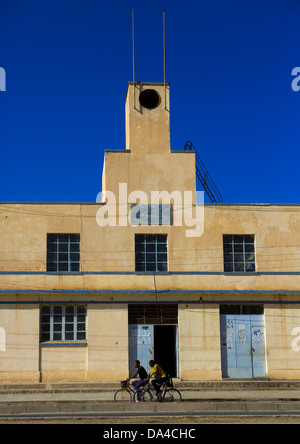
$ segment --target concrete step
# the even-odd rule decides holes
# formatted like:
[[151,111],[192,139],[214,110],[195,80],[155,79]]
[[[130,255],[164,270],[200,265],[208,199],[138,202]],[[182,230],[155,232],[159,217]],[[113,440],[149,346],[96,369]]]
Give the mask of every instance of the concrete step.
[[78,402],[70,401],[59,402],[55,401],[44,401],[0,403],[0,418],[6,415],[31,415],[72,414],[85,414],[89,413],[108,414],[140,414],[158,413],[171,415],[177,412],[187,413],[214,412],[250,412],[271,412],[275,413],[292,412],[296,413],[300,416],[300,402],[295,401],[275,400],[236,400],[223,399],[219,400],[204,400],[184,401],[180,403],[160,403],[156,402],[135,404],[135,403],[127,403],[92,401],[83,401]]
[[102,391],[98,390],[91,392],[77,391],[72,392],[67,390],[43,392],[24,392],[12,393],[9,389],[0,396],[0,415],[37,414],[80,413],[92,412],[121,413],[132,412],[137,414],[143,412],[187,412],[228,411],[275,411],[296,411],[300,416],[300,389],[295,389],[243,390],[201,390],[197,389],[189,390],[180,389],[183,401],[171,403],[165,402],[156,402],[155,396],[151,403],[115,402],[113,383],[109,383],[111,391]]
[[[182,381],[178,379],[173,379],[174,385],[182,391],[222,391],[241,390],[245,391],[256,390],[300,390],[300,380],[281,380],[283,381],[275,380],[271,381],[267,380],[240,380],[204,381]],[[68,383],[64,382],[50,383],[2,383],[0,385],[0,394],[11,393],[60,393],[85,393],[112,392],[120,388],[120,382],[72,382]]]

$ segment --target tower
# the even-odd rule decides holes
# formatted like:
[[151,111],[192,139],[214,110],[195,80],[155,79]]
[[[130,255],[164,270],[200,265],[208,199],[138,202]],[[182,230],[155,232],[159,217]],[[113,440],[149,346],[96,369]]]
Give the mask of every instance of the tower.
[[170,113],[169,84],[159,83],[138,83],[130,82],[128,86],[125,104],[126,124],[126,150],[130,150],[134,154],[164,154],[170,152]]
[[135,77],[134,25],[134,11],[132,11],[133,35],[133,81],[128,83],[125,104],[126,150],[106,150],[103,170],[102,191],[110,191],[117,196],[119,191],[119,184],[126,184],[128,193],[139,190],[147,194],[148,200],[152,191],[166,191],[170,193],[177,190],[181,192],[187,190],[196,192],[195,154],[190,151],[171,151],[170,132],[170,85],[166,81],[165,21],[165,9],[163,12],[164,73],[164,83],[146,82],[136,82]]

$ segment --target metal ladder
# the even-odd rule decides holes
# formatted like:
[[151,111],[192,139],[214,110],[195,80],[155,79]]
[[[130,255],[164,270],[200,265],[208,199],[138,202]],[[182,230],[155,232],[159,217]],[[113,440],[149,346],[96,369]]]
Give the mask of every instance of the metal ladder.
[[195,151],[195,160],[196,174],[202,185],[204,189],[212,203],[223,203],[223,198],[215,183],[208,172],[203,162],[200,157],[191,141],[187,141],[184,147],[184,150]]

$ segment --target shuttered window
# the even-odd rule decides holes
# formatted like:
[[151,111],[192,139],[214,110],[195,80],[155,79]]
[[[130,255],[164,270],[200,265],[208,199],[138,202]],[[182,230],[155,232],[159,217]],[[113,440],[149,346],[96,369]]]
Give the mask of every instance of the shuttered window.
[[174,304],[133,304],[128,307],[129,324],[155,324],[159,325],[164,324],[178,324],[178,305]]

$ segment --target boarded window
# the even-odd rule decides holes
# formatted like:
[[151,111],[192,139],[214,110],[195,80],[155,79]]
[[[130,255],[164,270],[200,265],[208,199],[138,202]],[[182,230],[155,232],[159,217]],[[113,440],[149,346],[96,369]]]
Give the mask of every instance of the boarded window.
[[131,204],[131,225],[172,225],[172,208],[171,204]]

